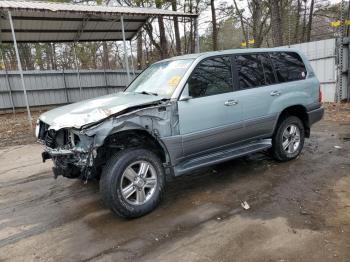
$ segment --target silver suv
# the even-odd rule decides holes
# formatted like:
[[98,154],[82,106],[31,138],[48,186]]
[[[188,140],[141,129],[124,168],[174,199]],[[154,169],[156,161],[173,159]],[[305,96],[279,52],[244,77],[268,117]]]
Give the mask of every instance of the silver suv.
[[160,201],[164,191],[167,178],[188,174],[197,169],[263,150],[269,150],[272,156],[279,161],[286,161],[296,158],[302,150],[305,137],[309,137],[311,125],[322,118],[323,112],[319,82],[306,58],[296,50],[284,49],[266,49],[232,50],[180,56],[158,62],[150,66],[135,79],[124,92],[92,99],[60,107],[42,114],[37,124],[36,133],[39,141],[44,144],[43,160],[52,159],[54,163],[53,170],[55,177],[61,175],[68,178],[95,179],[100,180],[100,190],[105,203],[117,214],[124,217],[136,217],[144,215],[154,209]]

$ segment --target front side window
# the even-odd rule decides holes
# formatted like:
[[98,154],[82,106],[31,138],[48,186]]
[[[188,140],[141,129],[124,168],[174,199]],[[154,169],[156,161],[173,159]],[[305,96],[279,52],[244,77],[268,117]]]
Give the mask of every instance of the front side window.
[[233,91],[233,86],[231,64],[231,58],[228,56],[224,56],[220,57],[216,57],[204,60],[205,61],[200,62],[194,70],[188,81],[188,95],[194,98],[220,94]]
[[300,80],[305,79],[306,75],[306,71],[305,66],[302,60],[298,54],[294,52],[275,52],[270,54],[271,60],[275,69],[277,77],[279,82],[284,82]]
[[240,89],[246,89],[265,85],[265,80],[263,68],[262,64],[260,60],[256,54],[248,54],[246,55],[237,55],[236,58],[236,66],[238,74],[238,78],[240,87]]
[[154,95],[160,96],[166,98],[170,98],[175,90],[178,84],[194,60],[192,59],[182,59],[178,60],[173,60],[161,62],[153,64],[140,74],[131,85],[124,91],[129,92],[133,92],[145,94]]

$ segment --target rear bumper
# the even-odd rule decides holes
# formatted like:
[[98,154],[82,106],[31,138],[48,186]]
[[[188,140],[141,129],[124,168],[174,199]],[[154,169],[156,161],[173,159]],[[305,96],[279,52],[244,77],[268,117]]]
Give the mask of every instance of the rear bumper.
[[325,108],[322,107],[318,108],[308,112],[309,126],[310,126],[319,121],[323,118],[324,113],[324,109]]

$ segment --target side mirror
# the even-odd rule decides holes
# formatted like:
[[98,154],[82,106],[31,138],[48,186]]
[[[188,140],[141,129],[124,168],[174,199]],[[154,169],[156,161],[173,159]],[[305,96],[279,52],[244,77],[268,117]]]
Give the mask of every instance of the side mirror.
[[192,98],[189,94],[189,86],[187,82],[182,93],[179,99],[179,101],[187,101],[191,99]]
[[187,101],[193,98],[191,97],[193,96],[186,95],[182,95],[179,100],[180,101]]

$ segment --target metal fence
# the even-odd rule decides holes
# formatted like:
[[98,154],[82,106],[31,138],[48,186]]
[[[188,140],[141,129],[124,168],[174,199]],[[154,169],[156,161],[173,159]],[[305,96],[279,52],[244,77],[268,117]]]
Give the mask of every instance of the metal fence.
[[[80,82],[76,71],[71,70],[65,71],[24,71],[24,79],[27,89],[29,105],[36,106],[57,105],[70,103],[90,98],[122,91],[127,84],[127,75],[125,70],[80,70]],[[10,71],[8,72],[0,71],[0,110],[26,107],[20,76],[18,71]],[[132,78],[140,72],[135,72],[135,75],[131,74]],[[80,96],[80,86],[82,91]]]
[[[348,69],[349,51],[348,53],[349,48],[348,39],[345,39],[344,43],[343,54],[344,59],[342,69],[342,74],[339,74],[339,67],[340,63],[339,58],[339,50],[337,42],[337,39],[333,38],[334,39],[329,39],[311,42],[292,45],[290,47],[301,50],[305,54],[309,60],[311,65],[314,70],[316,75],[320,82],[324,102],[333,102],[337,101],[337,87],[342,80],[342,86],[347,87],[349,82],[349,77],[350,77]],[[340,99],[344,100],[348,98],[350,94],[347,94],[347,90],[345,87],[340,98]]]
[[299,48],[306,54],[315,73],[320,82],[323,95],[323,102],[334,102],[335,100],[336,84],[337,80],[336,67],[336,58],[335,39],[328,39],[326,40],[316,41],[307,43],[299,44]]

